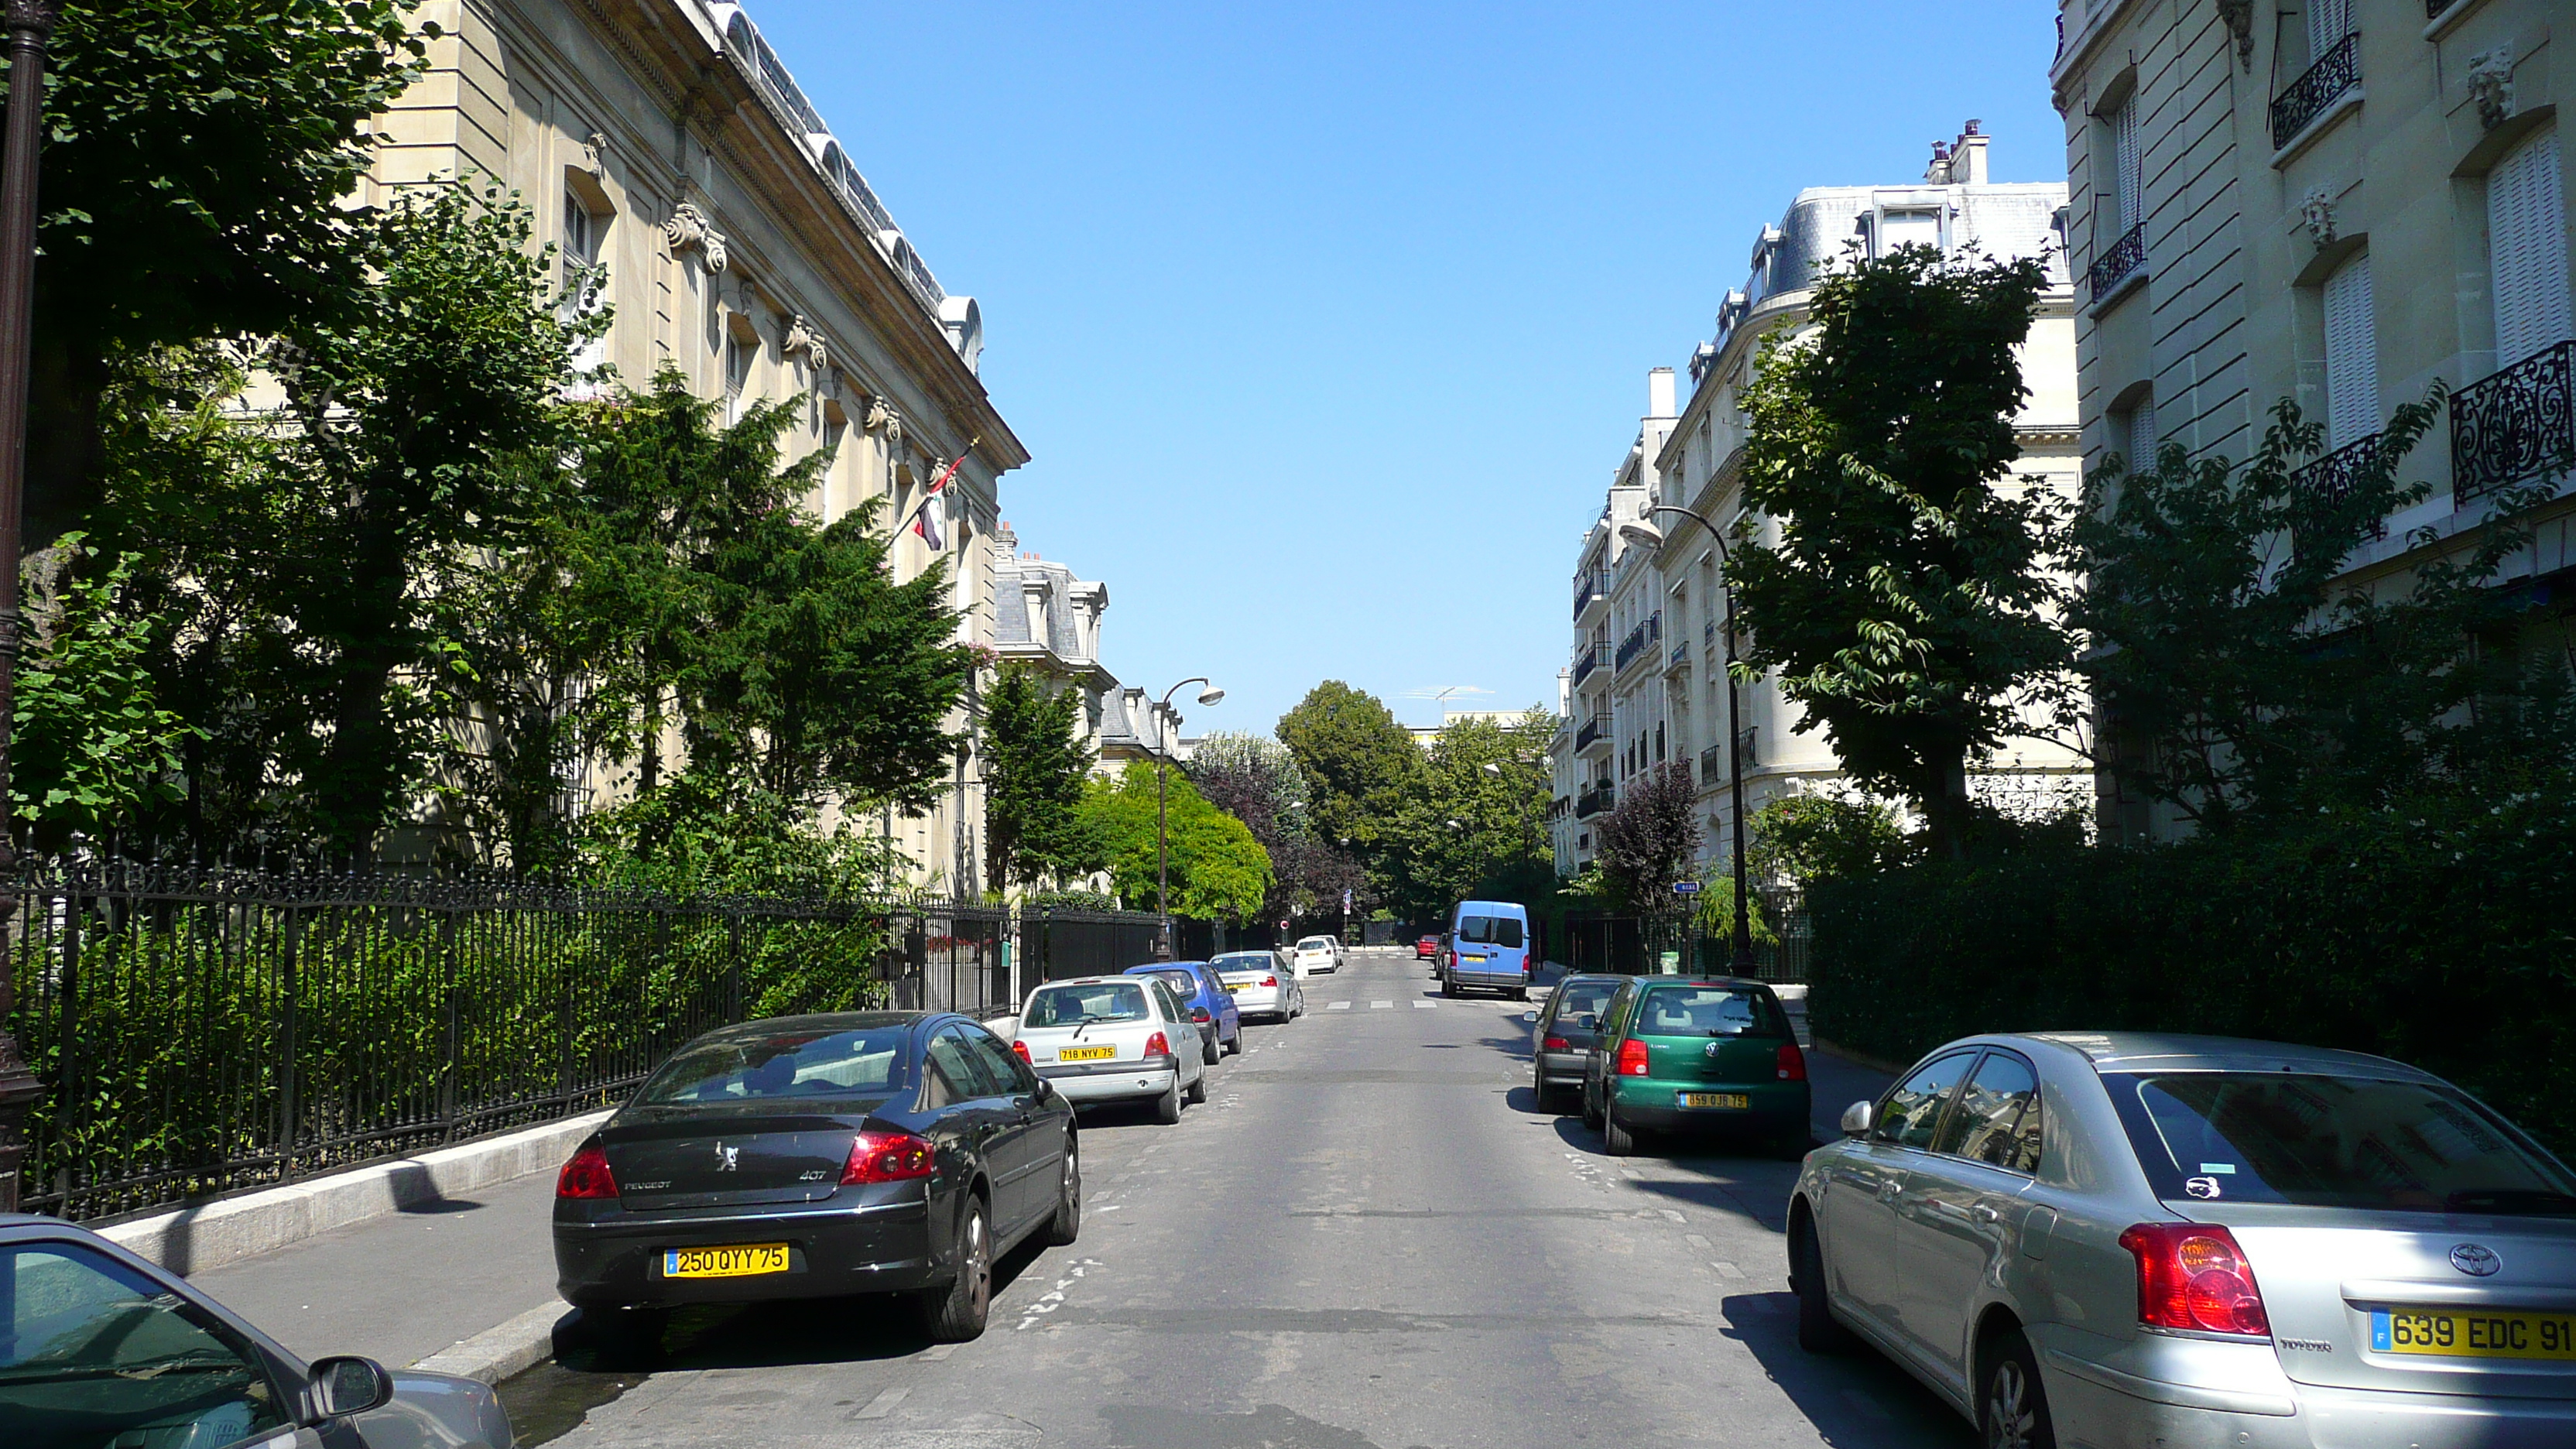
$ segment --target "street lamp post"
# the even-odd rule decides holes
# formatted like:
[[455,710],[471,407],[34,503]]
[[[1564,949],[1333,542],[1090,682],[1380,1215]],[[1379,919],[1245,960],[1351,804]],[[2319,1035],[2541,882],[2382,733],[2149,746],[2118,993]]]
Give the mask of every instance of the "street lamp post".
[[1173,956],[1168,895],[1167,772],[1169,760],[1169,742],[1162,737],[1172,695],[1191,683],[1207,685],[1196,698],[1202,706],[1213,706],[1224,698],[1224,690],[1214,687],[1207,677],[1195,677],[1180,681],[1164,692],[1158,703],[1155,717],[1156,739],[1158,859],[1157,904],[1160,921],[1157,949],[1159,959],[1169,960]]
[[[12,717],[12,677],[18,646],[20,545],[29,382],[36,195],[46,50],[59,8],[52,0],[6,0],[0,19],[5,24],[10,65],[4,148],[0,148],[0,812],[7,811],[9,723]],[[12,964],[6,945],[0,943],[0,1212],[16,1212],[21,1198],[21,1172],[28,1146],[24,1130],[27,1113],[43,1089],[9,1029],[15,1006]],[[0,868],[15,863],[5,813],[0,813]]]
[[[1721,558],[1720,583],[1725,592],[1725,653],[1732,850],[1732,880],[1735,899],[1732,924],[1731,969],[1735,974],[1750,974],[1754,968],[1749,921],[1750,909],[1740,731],[1738,716],[1735,604],[1731,578],[1731,554],[1723,532],[1703,514],[1687,507],[1656,503],[1647,513],[1674,512],[1698,522],[1715,542]],[[1660,532],[1642,521],[1625,526],[1653,544],[1661,544]]]

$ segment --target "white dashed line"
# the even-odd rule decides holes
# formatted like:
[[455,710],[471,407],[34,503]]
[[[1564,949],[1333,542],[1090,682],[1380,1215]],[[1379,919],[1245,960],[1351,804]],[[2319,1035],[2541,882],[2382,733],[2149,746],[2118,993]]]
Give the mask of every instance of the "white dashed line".
[[1731,1262],[1725,1261],[1716,1261],[1711,1264],[1722,1276],[1734,1279],[1743,1279],[1747,1276],[1741,1268]]
[[1370,1009],[1392,1009],[1394,1004],[1392,1000],[1374,1000],[1369,1003]]
[[1330,1011],[1342,1011],[1351,1009],[1353,1002],[1346,1000],[1328,1002],[1326,1009]]
[[1675,1223],[1684,1223],[1688,1220],[1682,1213],[1676,1210],[1666,1208],[1659,1210],[1664,1217]]
[[1431,1000],[1417,1000],[1412,1004],[1418,1009],[1435,1009],[1439,1003]]
[[1702,1235],[1696,1234],[1686,1234],[1685,1241],[1694,1247],[1705,1250],[1712,1246],[1709,1239]]
[[860,1420],[880,1419],[888,1416],[892,1411],[908,1394],[908,1388],[897,1387],[883,1391],[851,1417]]

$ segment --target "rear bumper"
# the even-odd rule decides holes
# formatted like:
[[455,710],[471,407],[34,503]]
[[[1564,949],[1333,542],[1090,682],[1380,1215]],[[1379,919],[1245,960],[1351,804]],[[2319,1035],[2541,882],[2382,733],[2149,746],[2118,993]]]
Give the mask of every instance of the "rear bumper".
[[1536,1056],[1538,1073],[1551,1085],[1580,1085],[1584,1079],[1588,1062],[1588,1054],[1584,1052],[1553,1052],[1541,1051]]
[[[1628,1077],[1612,1079],[1612,1096],[1623,1122],[1663,1132],[1768,1132],[1807,1127],[1811,1114],[1811,1096],[1806,1082],[1739,1084]],[[1747,1108],[1684,1108],[1678,1103],[1683,1092],[1739,1093],[1749,1100]]]
[[1288,991],[1283,987],[1248,987],[1233,994],[1239,1018],[1278,1014],[1287,1010]]
[[[929,1286],[938,1274],[931,1238],[926,1184],[914,1184],[907,1200],[863,1205],[818,1204],[704,1215],[688,1212],[620,1214],[587,1222],[557,1219],[552,1226],[560,1296],[578,1306],[735,1303],[907,1290]],[[664,1249],[783,1242],[790,1246],[789,1272],[716,1279],[666,1279],[660,1275]]]
[[2576,1400],[2495,1398],[2340,1389],[2289,1383],[2272,1364],[2251,1384],[2223,1389],[2144,1377],[2053,1348],[2042,1354],[2043,1380],[2060,1440],[2122,1449],[2377,1449],[2539,1449],[2576,1443]]
[[1530,983],[1526,970],[1518,968],[1500,971],[1480,970],[1452,963],[1447,972],[1448,978],[1456,986],[1465,989],[1494,989],[1511,991],[1524,990]]
[[1180,1078],[1180,1069],[1175,1058],[1166,1057],[1147,1062],[1080,1064],[1038,1067],[1037,1071],[1062,1097],[1077,1105],[1129,1101],[1156,1098],[1171,1090]]

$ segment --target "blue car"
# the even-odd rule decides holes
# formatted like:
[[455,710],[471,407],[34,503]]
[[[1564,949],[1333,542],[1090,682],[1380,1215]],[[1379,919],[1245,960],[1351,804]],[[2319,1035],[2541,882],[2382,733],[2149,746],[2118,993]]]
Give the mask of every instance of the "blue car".
[[1225,1051],[1241,1053],[1241,1019],[1237,1004],[1209,963],[1192,961],[1169,961],[1129,968],[1124,974],[1161,976],[1168,980],[1193,1019],[1204,1027],[1213,1024],[1214,1030],[1203,1035],[1204,1062],[1213,1066]]

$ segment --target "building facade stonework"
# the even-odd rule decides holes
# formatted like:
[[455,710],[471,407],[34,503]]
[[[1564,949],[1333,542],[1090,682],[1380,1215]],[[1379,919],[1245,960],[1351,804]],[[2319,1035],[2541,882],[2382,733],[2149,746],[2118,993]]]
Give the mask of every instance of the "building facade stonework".
[[[984,331],[975,299],[947,294],[742,6],[705,0],[426,0],[412,19],[439,25],[428,72],[378,121],[379,159],[362,201],[439,177],[475,177],[517,194],[537,217],[536,243],[556,246],[568,282],[596,267],[613,323],[581,363],[640,386],[668,366],[734,417],[747,400],[805,395],[806,416],[783,442],[791,459],[827,448],[833,458],[807,503],[826,522],[876,500],[881,526],[895,531],[894,568],[903,581],[944,560],[951,568],[963,642],[993,646],[998,478],[1029,459],[977,375]],[[971,893],[980,883],[981,792],[974,761],[972,699],[950,722],[970,743],[940,804],[923,817],[887,816],[881,827],[919,864],[918,883]],[[928,490],[947,461],[964,457],[952,483],[933,496]],[[603,777],[583,782],[593,798],[620,787]],[[927,535],[904,527],[927,510]]]
[[[2446,390],[2441,419],[2399,471],[2431,485],[2428,499],[2387,519],[2383,538],[2347,559],[2347,581],[2367,591],[2401,587],[2418,565],[2484,524],[2497,491],[2576,463],[2576,359],[2571,356],[2565,155],[2555,109],[2576,75],[2557,65],[2553,29],[2576,18],[2564,0],[2308,0],[2298,9],[2198,0],[2066,0],[2050,84],[2067,129],[2069,246],[2078,270],[2079,408],[2088,462],[2139,461],[2163,446],[2240,462],[2256,449],[2274,403],[2288,398],[2327,430],[2326,450],[2299,475],[2308,486],[2329,487],[2401,404]],[[2576,505],[2562,494],[2532,517],[2537,547],[2508,571],[2514,581],[2576,580]],[[2124,838],[2165,838],[2183,829],[2175,812],[2121,795],[2107,778],[2102,820]],[[2533,629],[2563,636],[2558,620],[2534,616]],[[2116,748],[2117,720],[2099,727]]]

